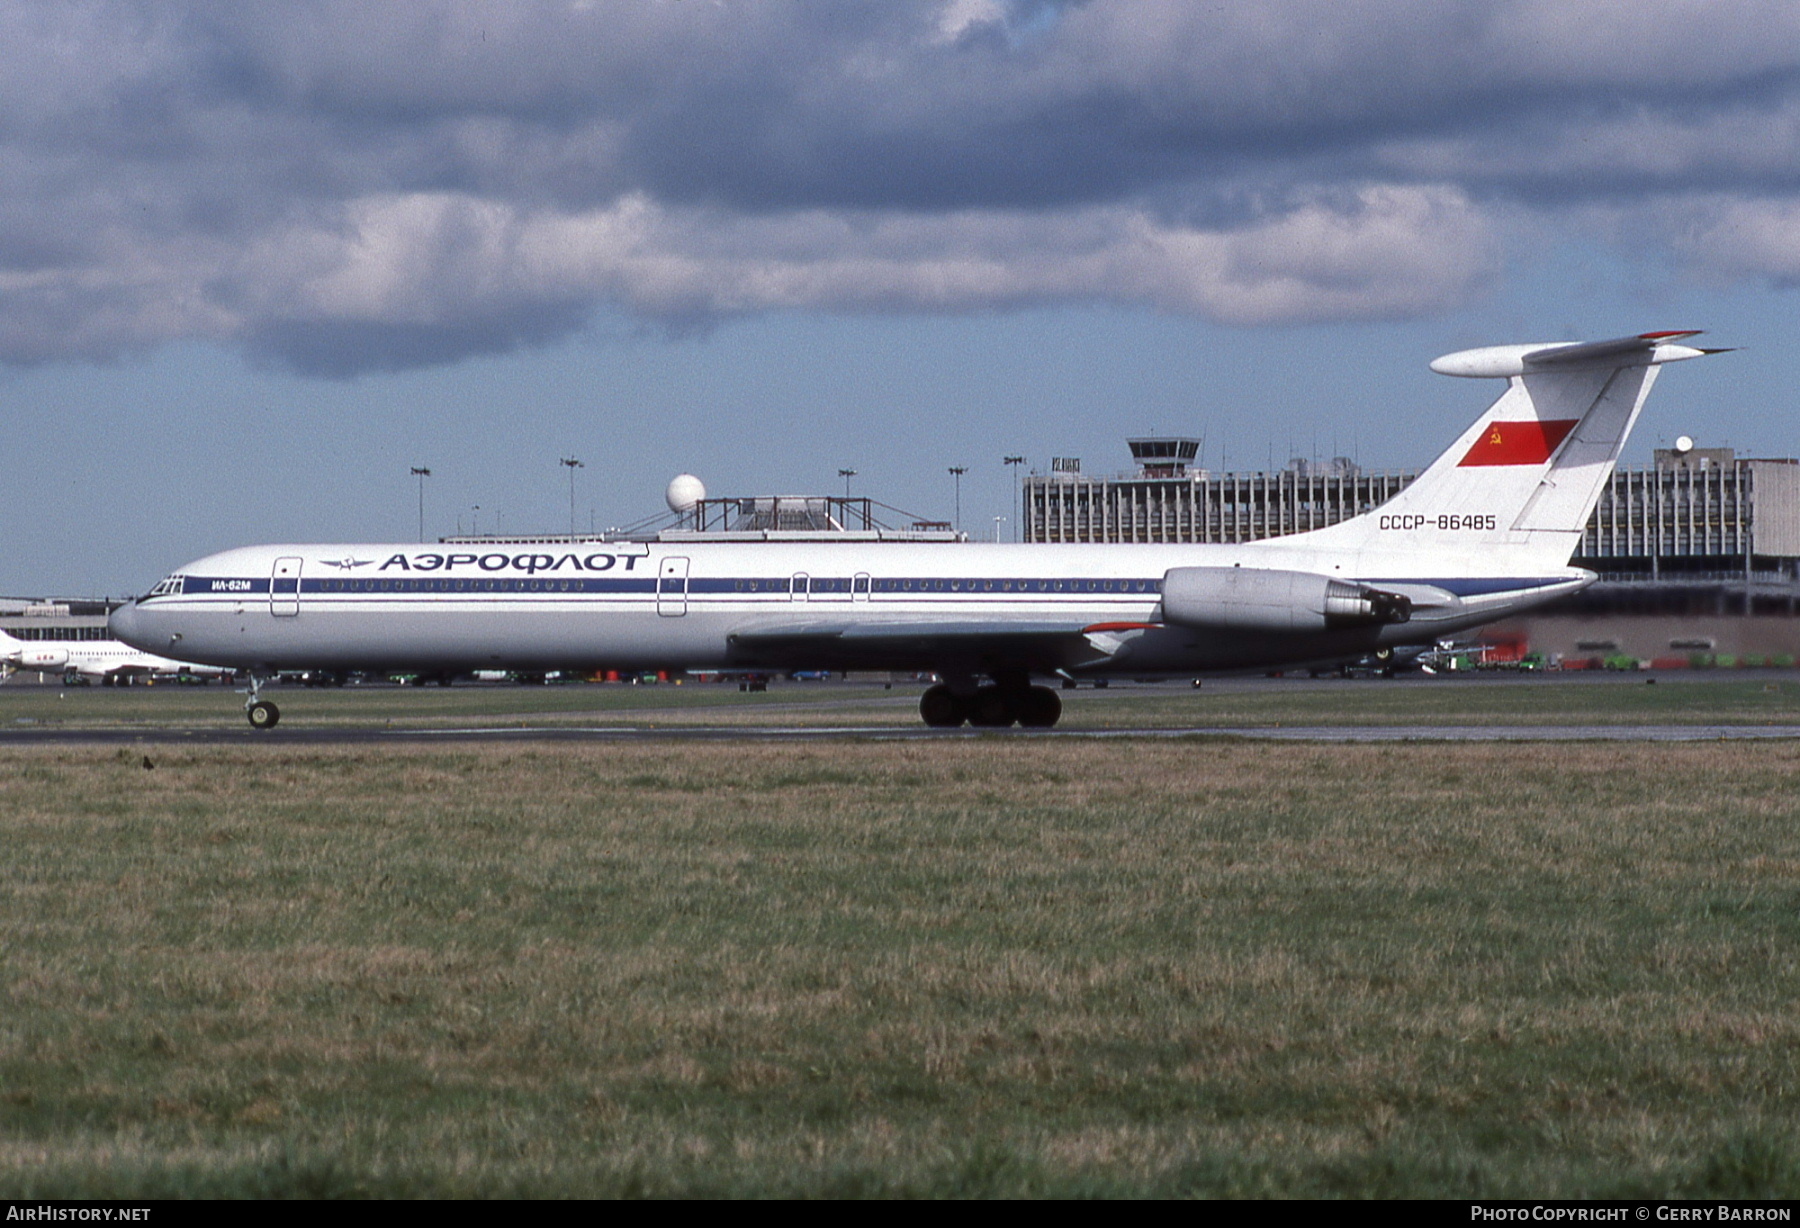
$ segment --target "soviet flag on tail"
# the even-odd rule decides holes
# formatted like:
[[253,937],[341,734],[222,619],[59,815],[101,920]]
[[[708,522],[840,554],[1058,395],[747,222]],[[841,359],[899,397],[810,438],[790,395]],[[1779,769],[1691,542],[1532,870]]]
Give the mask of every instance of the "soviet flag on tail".
[[1533,465],[1545,463],[1577,424],[1578,419],[1543,420],[1493,421],[1460,461],[1457,467]]

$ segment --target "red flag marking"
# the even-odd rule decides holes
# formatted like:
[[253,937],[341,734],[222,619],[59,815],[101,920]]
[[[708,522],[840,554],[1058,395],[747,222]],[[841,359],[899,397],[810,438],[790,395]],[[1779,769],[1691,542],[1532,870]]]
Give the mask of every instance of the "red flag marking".
[[1482,466],[1502,466],[1540,464],[1546,461],[1579,421],[1573,419],[1537,421],[1492,421],[1459,463],[1459,467]]

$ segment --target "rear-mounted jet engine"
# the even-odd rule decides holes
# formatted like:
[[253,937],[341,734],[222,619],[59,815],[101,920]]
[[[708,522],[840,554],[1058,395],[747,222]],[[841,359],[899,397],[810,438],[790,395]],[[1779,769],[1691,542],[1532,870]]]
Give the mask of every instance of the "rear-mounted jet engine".
[[1165,622],[1185,626],[1277,632],[1306,632],[1408,622],[1413,604],[1407,596],[1306,572],[1254,568],[1192,567],[1168,570],[1163,583],[1163,614]]

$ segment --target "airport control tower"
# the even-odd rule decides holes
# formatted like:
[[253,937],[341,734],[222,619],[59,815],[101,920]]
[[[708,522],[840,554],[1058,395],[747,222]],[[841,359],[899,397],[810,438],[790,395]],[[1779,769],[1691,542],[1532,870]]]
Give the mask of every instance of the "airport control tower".
[[1143,477],[1148,478],[1177,478],[1186,476],[1187,467],[1198,455],[1201,441],[1195,438],[1171,436],[1128,438],[1127,443]]

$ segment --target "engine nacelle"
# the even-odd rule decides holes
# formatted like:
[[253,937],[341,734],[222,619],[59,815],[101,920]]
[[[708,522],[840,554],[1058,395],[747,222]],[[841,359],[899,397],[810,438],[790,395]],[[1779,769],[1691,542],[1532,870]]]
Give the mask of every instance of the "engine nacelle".
[[1186,626],[1272,632],[1302,632],[1408,622],[1413,606],[1409,597],[1312,573],[1256,568],[1191,567],[1170,569],[1163,580],[1163,618],[1168,623]]

